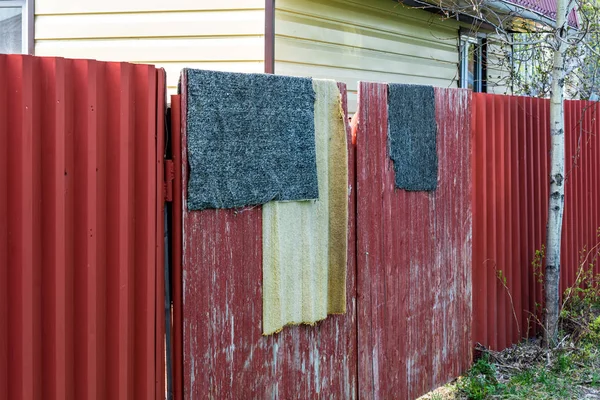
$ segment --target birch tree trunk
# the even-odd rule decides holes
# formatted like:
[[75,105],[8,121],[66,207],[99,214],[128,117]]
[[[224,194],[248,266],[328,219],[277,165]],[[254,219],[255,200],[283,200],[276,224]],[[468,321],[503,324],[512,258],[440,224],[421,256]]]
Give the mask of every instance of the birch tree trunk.
[[564,109],[565,61],[565,55],[567,48],[566,40],[567,30],[566,0],[557,0],[556,43],[553,60],[550,112],[551,158],[550,185],[546,252],[545,293],[545,306],[546,310],[545,323],[545,341],[547,345],[556,344],[558,335],[558,321],[560,309],[559,301],[560,265],[561,236],[564,205],[565,148]]

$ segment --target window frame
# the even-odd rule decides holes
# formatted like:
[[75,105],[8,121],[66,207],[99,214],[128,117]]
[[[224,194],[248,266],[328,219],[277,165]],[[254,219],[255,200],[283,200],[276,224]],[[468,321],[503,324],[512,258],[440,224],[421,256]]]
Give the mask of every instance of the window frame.
[[15,8],[20,7],[22,10],[22,21],[21,32],[22,36],[21,45],[21,54],[25,54],[34,55],[34,0],[0,0],[0,8]]
[[468,74],[469,54],[466,45],[471,44],[475,46],[475,73],[473,79],[473,92],[487,92],[486,78],[487,68],[487,40],[485,34],[476,34],[460,32],[459,39],[459,88],[468,88]]

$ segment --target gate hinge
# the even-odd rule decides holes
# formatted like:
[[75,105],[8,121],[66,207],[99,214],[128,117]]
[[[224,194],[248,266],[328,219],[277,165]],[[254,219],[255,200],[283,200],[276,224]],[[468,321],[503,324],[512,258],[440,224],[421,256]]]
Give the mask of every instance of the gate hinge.
[[169,202],[173,201],[173,192],[174,170],[174,165],[172,160],[166,159],[165,158],[164,163],[165,172],[164,170],[164,189],[163,187],[164,199],[165,201]]

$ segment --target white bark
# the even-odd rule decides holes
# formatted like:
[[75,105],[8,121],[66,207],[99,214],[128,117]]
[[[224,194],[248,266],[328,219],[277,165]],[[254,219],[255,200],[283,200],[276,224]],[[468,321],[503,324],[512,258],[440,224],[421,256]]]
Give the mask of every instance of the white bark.
[[553,61],[550,113],[551,153],[551,164],[549,202],[546,253],[545,298],[546,315],[545,319],[546,331],[546,343],[550,345],[556,343],[558,332],[559,303],[560,261],[561,235],[564,205],[565,148],[564,107],[565,62],[567,26],[566,22],[567,0],[557,0],[556,43]]

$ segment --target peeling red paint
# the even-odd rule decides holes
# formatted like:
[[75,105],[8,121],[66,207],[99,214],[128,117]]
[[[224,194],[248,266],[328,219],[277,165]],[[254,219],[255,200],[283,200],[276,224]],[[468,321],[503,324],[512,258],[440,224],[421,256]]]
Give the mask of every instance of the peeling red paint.
[[[355,270],[354,188],[349,188],[350,214],[347,295],[348,312],[344,315],[331,316],[314,326],[286,327],[281,333],[262,337],[262,318],[262,211],[260,207],[252,207],[236,210],[222,210],[188,211],[185,206],[187,169],[184,161],[181,166],[183,201],[181,205],[183,248],[182,272],[183,288],[183,389],[185,398],[249,399],[254,398],[356,398],[357,388],[356,367]],[[187,160],[185,118],[182,117],[181,160]],[[354,182],[354,149],[349,145],[350,182]],[[345,86],[340,84],[345,110]],[[181,108],[183,115],[186,109],[184,93]]]
[[407,192],[395,188],[393,165],[387,153],[387,85],[360,82],[358,111],[355,118],[357,145],[357,262],[359,378],[359,397],[367,399],[393,398],[413,399],[459,375],[469,367],[471,360],[471,253],[470,104],[471,92],[454,89],[435,89],[436,115],[438,126],[439,186],[435,192]]

